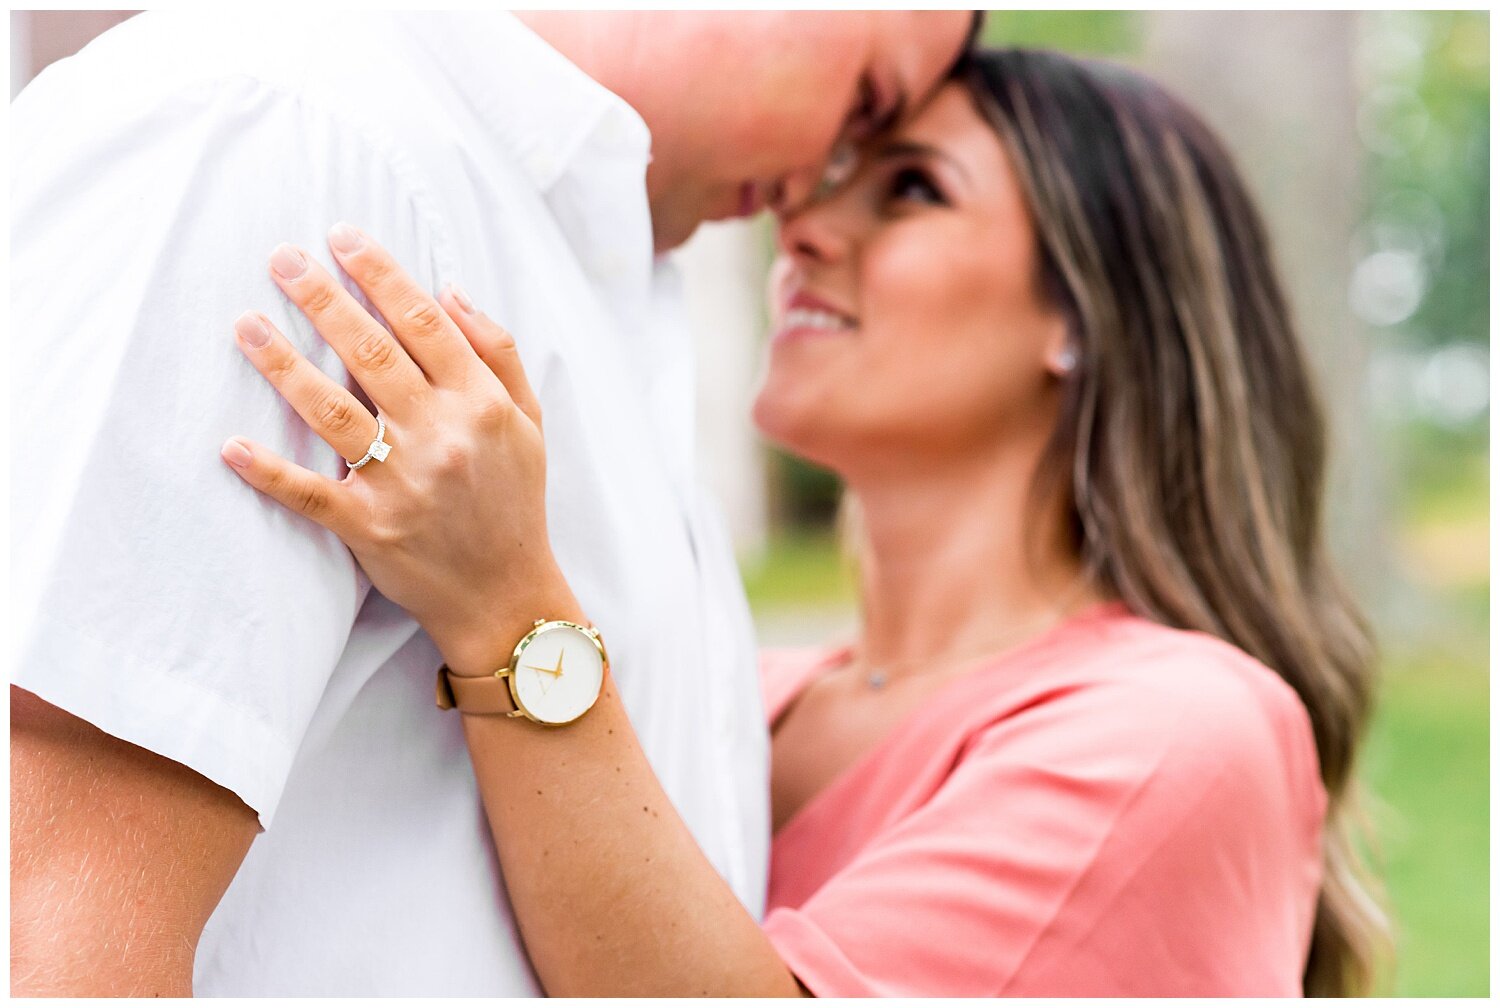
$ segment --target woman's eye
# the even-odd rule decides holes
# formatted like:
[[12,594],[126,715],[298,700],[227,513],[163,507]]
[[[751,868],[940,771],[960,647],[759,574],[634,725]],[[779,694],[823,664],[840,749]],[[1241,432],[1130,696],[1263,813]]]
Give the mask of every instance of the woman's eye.
[[929,173],[917,168],[906,168],[897,172],[892,179],[890,190],[891,197],[896,200],[911,201],[940,205],[947,205],[947,200]]

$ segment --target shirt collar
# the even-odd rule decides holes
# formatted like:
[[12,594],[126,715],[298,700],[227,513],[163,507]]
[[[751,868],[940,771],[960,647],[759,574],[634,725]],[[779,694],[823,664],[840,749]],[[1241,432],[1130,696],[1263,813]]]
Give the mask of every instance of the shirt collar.
[[652,139],[646,123],[628,103],[589,76],[510,13],[488,11],[401,14],[402,29],[431,51],[436,62],[443,67],[461,96],[515,156],[517,163],[538,188],[545,193],[569,170],[575,158],[587,148],[593,155],[606,152],[647,163]]

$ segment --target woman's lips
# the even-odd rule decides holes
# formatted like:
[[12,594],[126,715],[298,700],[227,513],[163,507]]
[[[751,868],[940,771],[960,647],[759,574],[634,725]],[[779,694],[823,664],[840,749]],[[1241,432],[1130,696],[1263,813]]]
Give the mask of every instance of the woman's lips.
[[857,320],[818,298],[801,291],[788,302],[772,338],[773,344],[800,337],[837,336],[849,334],[857,330]]

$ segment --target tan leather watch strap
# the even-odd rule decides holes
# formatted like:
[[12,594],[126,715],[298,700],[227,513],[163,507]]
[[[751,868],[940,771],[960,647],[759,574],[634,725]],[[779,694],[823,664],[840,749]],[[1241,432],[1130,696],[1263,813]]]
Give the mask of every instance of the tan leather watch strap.
[[444,664],[437,672],[436,701],[439,708],[446,710],[456,708],[467,714],[500,714],[509,715],[519,713],[511,694],[508,681],[500,676],[492,675],[470,677],[453,675]]

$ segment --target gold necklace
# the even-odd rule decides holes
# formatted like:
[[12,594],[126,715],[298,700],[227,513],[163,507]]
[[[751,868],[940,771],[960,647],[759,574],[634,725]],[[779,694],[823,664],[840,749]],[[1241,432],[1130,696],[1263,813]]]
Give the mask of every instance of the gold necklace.
[[[872,666],[863,677],[865,683],[870,690],[877,691],[883,689],[890,681],[891,673],[906,668],[928,664],[933,666],[929,671],[950,667],[957,662],[966,663],[994,653],[1025,637],[1024,633],[1018,632],[1000,639],[981,650],[977,649],[965,653],[961,659],[955,659],[943,654],[931,659],[923,659]],[[906,678],[917,678],[916,674]]]
[[[966,663],[1028,639],[1034,630],[1038,631],[1051,620],[1051,628],[1062,624],[1077,614],[1067,614],[1067,607],[1081,594],[1086,582],[1077,585],[1060,604],[1036,617],[1011,629],[1002,637],[982,650],[970,651],[962,660]],[[873,691],[881,690],[888,684],[893,670],[929,663],[936,667],[952,667],[953,661],[940,653],[938,659],[945,659],[940,665],[936,659],[920,659],[872,667],[862,677],[867,687]]]

